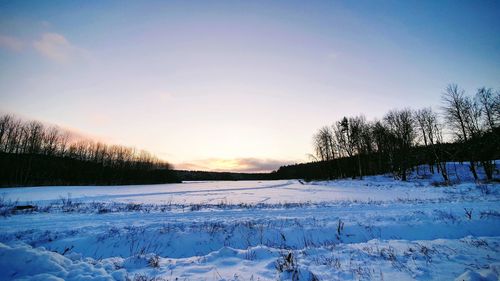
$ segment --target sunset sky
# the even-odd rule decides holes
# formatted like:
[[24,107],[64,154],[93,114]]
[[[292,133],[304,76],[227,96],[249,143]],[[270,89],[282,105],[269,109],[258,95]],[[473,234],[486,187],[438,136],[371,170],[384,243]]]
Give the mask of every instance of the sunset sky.
[[145,149],[183,169],[246,171],[270,171],[283,164],[309,160],[307,154],[312,152],[312,135],[321,126],[330,124],[344,115],[365,114],[368,119],[380,117],[391,108],[434,106],[439,109],[440,95],[448,83],[457,83],[472,94],[480,85],[500,89],[500,1],[371,1],[0,1],[0,111],[53,124],[108,142]]

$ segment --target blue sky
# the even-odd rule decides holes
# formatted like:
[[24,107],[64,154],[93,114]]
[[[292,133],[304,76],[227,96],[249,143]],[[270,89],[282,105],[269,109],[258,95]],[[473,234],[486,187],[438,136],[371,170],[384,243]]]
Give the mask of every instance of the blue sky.
[[273,169],[281,164],[308,160],[313,132],[345,115],[365,114],[369,118],[380,117],[391,108],[433,106],[438,109],[442,90],[450,83],[457,83],[472,94],[480,85],[500,89],[500,1],[163,1],[0,1],[0,110],[76,130],[105,141],[146,149],[182,168],[255,171]]

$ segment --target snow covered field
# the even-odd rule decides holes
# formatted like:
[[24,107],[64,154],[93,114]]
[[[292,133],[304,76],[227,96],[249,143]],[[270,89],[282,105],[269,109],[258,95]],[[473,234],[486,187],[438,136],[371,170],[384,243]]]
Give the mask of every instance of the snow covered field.
[[306,183],[296,181],[194,182],[180,184],[104,187],[42,187],[2,189],[0,215],[0,280],[312,280],[500,280],[500,184],[474,184],[467,174],[467,167],[455,164],[449,169],[455,171],[453,179],[460,182],[450,187],[436,186],[440,176],[421,172],[421,177],[414,173],[409,182],[396,181],[389,176],[366,177],[362,180],[342,180]]

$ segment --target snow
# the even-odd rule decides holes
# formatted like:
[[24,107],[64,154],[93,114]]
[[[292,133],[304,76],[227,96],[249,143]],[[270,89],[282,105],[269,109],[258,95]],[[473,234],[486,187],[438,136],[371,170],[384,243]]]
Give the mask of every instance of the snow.
[[11,247],[0,243],[0,276],[0,280],[7,280],[11,278],[19,279],[46,280],[114,280],[101,265],[96,266],[86,261],[73,261],[63,256],[41,248],[35,249],[27,245],[15,245]]
[[[0,211],[6,216],[0,219],[0,280],[262,280],[500,280],[500,191],[498,183],[479,184],[471,181],[466,164],[449,163],[454,186],[439,186],[440,178],[422,167],[406,182],[399,182],[388,175],[370,176],[358,181],[349,179],[306,183],[297,180],[225,182],[192,182],[170,185],[37,187],[4,189]],[[33,209],[13,210],[16,204],[37,206]]]
[[458,281],[495,281],[499,280],[500,267],[500,263],[495,263],[497,264],[492,264],[487,268],[474,271],[469,270],[454,280]]

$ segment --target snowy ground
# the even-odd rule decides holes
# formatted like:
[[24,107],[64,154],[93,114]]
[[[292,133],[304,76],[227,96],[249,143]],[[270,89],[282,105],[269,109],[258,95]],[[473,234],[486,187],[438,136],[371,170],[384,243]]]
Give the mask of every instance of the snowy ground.
[[374,176],[359,180],[343,180],[307,183],[296,181],[198,182],[178,184],[106,187],[41,187],[4,189],[0,209],[0,280],[217,280],[500,280],[500,184],[474,184],[468,176],[467,168],[453,163],[449,169],[455,172],[453,179],[461,182],[449,187],[438,186],[439,176],[431,176],[422,170],[408,182],[395,181],[389,176]]

